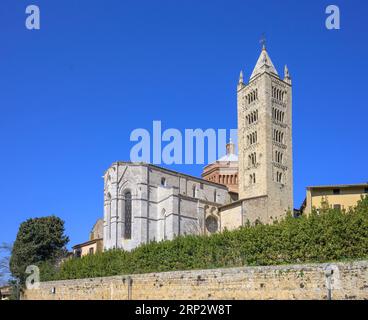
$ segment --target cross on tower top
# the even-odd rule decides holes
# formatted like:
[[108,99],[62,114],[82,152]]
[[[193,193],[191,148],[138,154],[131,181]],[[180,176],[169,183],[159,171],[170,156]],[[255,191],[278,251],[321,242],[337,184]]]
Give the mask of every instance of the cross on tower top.
[[266,49],[266,39],[265,34],[262,34],[260,41],[261,46],[262,44],[262,49]]

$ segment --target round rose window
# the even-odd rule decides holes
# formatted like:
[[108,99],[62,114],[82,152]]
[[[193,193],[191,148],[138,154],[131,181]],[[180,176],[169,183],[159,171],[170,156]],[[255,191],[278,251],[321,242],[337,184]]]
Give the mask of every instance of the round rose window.
[[210,216],[206,218],[205,223],[207,231],[211,233],[214,233],[218,231],[218,222],[216,218],[212,216]]

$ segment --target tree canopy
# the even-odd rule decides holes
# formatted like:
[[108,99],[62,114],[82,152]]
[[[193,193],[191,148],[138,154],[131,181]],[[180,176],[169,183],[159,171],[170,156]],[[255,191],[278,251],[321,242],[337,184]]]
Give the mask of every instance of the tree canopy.
[[19,280],[21,284],[23,284],[27,275],[25,272],[27,266],[39,264],[43,262],[49,262],[54,263],[66,253],[66,245],[69,241],[69,238],[65,234],[64,221],[55,216],[49,216],[47,217],[35,218],[27,220],[20,225],[15,242],[14,241],[10,262],[10,269],[13,276]]

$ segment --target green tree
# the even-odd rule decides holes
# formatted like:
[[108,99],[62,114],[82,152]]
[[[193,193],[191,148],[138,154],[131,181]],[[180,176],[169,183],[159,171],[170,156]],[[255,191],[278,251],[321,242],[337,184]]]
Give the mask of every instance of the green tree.
[[50,216],[46,217],[29,219],[21,224],[18,231],[16,239],[14,243],[10,260],[10,269],[13,276],[23,285],[27,276],[25,272],[28,265],[39,265],[45,262],[55,264],[58,260],[64,256],[67,251],[65,246],[69,242],[69,238],[64,233],[64,221],[55,216]]

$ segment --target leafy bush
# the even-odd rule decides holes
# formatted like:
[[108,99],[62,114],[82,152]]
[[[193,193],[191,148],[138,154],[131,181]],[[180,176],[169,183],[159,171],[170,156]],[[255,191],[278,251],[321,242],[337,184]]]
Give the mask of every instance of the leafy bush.
[[289,215],[283,220],[272,225],[245,226],[235,231],[227,231],[209,236],[193,236],[179,237],[172,241],[155,242],[141,246],[130,252],[119,250],[113,250],[64,262],[58,270],[44,272],[41,265],[41,277],[43,281],[53,280],[108,276],[138,273],[158,272],[180,270],[263,265],[269,265],[363,259],[368,257],[368,196],[360,201],[355,208],[346,212],[332,209],[325,209],[319,212],[315,211],[311,215],[295,218]]

